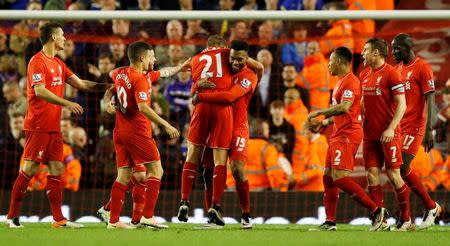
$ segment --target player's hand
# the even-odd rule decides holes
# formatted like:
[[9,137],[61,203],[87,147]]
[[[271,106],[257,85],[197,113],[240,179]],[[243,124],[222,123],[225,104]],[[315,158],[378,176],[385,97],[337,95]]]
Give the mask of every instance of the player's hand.
[[191,61],[192,59],[190,58],[185,61],[183,63],[180,68],[180,70],[181,72],[190,71],[191,65]]
[[208,77],[201,79],[197,81],[197,88],[206,89],[214,89],[216,86],[213,82],[209,81],[209,77]]
[[314,119],[315,118],[319,116],[319,115],[318,111],[314,111],[314,112],[309,113],[308,118],[308,120]]
[[192,104],[195,105],[198,103],[199,103],[198,98],[198,93],[199,95],[198,91],[196,91],[193,96],[192,99]]
[[426,131],[426,132],[423,139],[422,144],[423,147],[426,152],[430,152],[431,150],[434,146],[434,142],[433,137],[431,131]]
[[394,129],[389,128],[385,130],[382,135],[380,140],[382,144],[383,143],[388,143],[392,141],[394,137],[395,133]]
[[178,138],[180,135],[179,131],[174,127],[169,124],[165,126],[164,127],[164,131],[168,134],[171,139]]
[[116,113],[116,108],[113,102],[114,101],[110,101],[110,102],[105,104],[105,111],[110,114],[113,115]]
[[314,133],[318,133],[322,130],[324,126],[321,120],[319,120],[312,118],[314,119],[308,119],[305,124],[305,128]]
[[68,106],[67,104],[67,109],[71,112],[76,114],[79,115],[83,114],[84,110],[83,109],[79,104],[72,102],[70,102]]

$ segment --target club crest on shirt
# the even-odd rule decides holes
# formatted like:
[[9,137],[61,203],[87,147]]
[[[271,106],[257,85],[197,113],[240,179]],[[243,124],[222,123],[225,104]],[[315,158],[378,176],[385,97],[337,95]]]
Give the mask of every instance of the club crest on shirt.
[[139,98],[142,100],[146,101],[148,99],[147,94],[146,92],[139,92]]
[[382,78],[382,76],[379,76],[376,81],[376,85],[379,86],[381,82]]
[[353,96],[353,92],[350,90],[344,90],[343,97],[346,98],[352,98]]
[[32,77],[33,82],[38,82],[42,81],[42,74],[33,74]]
[[244,78],[241,82],[242,87],[247,88],[249,88],[251,84],[251,83],[248,79]]
[[410,80],[410,79],[412,75],[413,71],[410,71],[407,73],[406,80]]

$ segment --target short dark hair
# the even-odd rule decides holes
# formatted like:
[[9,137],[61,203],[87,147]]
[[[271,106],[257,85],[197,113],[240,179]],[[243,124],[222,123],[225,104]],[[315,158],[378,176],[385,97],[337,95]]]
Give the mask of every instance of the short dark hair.
[[56,30],[60,28],[62,29],[64,27],[58,23],[54,22],[50,22],[45,24],[40,28],[40,40],[42,45],[44,45],[50,41],[52,36],[56,31]]
[[389,50],[387,42],[383,39],[379,38],[371,38],[365,42],[371,44],[372,48],[373,49],[377,49],[382,57],[385,58],[388,56]]
[[346,47],[341,46],[341,47],[336,48],[334,51],[335,55],[339,56],[339,57],[344,59],[346,62],[351,63],[353,56],[352,52]]
[[394,41],[395,40],[400,43],[406,46],[410,49],[414,48],[413,47],[413,42],[411,36],[405,33],[400,33],[394,37]]
[[223,47],[227,47],[227,43],[225,39],[222,36],[218,35],[212,35],[208,38],[207,43],[207,47],[212,47],[216,46]]
[[265,120],[257,118],[256,118],[254,119],[253,119],[250,125],[250,137],[253,138],[260,138],[264,139],[265,137],[263,131],[263,125],[264,123],[268,124],[269,123]]
[[142,41],[137,41],[132,43],[128,46],[127,55],[131,63],[134,63],[139,61],[139,57],[147,50],[153,50],[153,49],[152,45]]
[[110,60],[111,62],[115,63],[113,55],[110,53],[104,52],[100,54],[98,58],[98,60],[101,60],[106,58]]
[[284,104],[282,100],[275,100],[270,103],[270,108],[275,108],[273,109],[280,108],[284,108]]
[[242,40],[232,40],[231,45],[231,49],[233,49],[237,51],[244,51],[248,52],[249,48],[249,47],[248,43]]

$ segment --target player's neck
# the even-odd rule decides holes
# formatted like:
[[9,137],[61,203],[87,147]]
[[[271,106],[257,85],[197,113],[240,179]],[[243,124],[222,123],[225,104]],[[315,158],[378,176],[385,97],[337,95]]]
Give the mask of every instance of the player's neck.
[[414,53],[411,53],[410,55],[403,60],[403,64],[406,65],[410,64],[416,57]]
[[47,44],[43,46],[43,51],[45,55],[53,58],[53,56],[54,58],[57,52],[55,46],[51,44]]
[[130,68],[131,67],[135,69],[139,72],[142,73],[143,71],[141,64],[130,64]]
[[385,59],[379,59],[378,61],[373,64],[374,65],[370,67],[374,70],[378,69],[384,65],[385,63]]
[[341,79],[346,76],[346,75],[350,73],[350,67],[345,67],[343,68],[339,71],[337,75],[339,79]]

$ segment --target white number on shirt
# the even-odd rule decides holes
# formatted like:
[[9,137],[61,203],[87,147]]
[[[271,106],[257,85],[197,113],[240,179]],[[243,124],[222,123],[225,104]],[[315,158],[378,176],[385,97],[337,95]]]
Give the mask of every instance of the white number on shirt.
[[[212,58],[210,55],[206,55],[206,54],[200,57],[199,61],[202,61],[206,60],[206,64],[201,73],[201,78],[212,77],[214,76],[214,75],[215,74],[211,71],[209,71],[212,65]],[[221,57],[221,53],[216,53],[218,54],[215,54],[216,63],[216,67],[217,75],[216,73],[215,77],[221,78],[223,74],[222,69]]]
[[390,149],[392,152],[391,162],[397,162],[396,153],[397,151],[396,146],[392,146],[391,148],[390,146]]
[[127,94],[125,88],[123,86],[119,86],[117,90],[117,95],[119,104],[119,108],[122,113],[126,113],[126,109],[128,105],[127,104]]
[[236,147],[243,148],[245,147],[245,141],[246,139],[241,137],[237,137],[236,144],[235,142],[236,146]]

